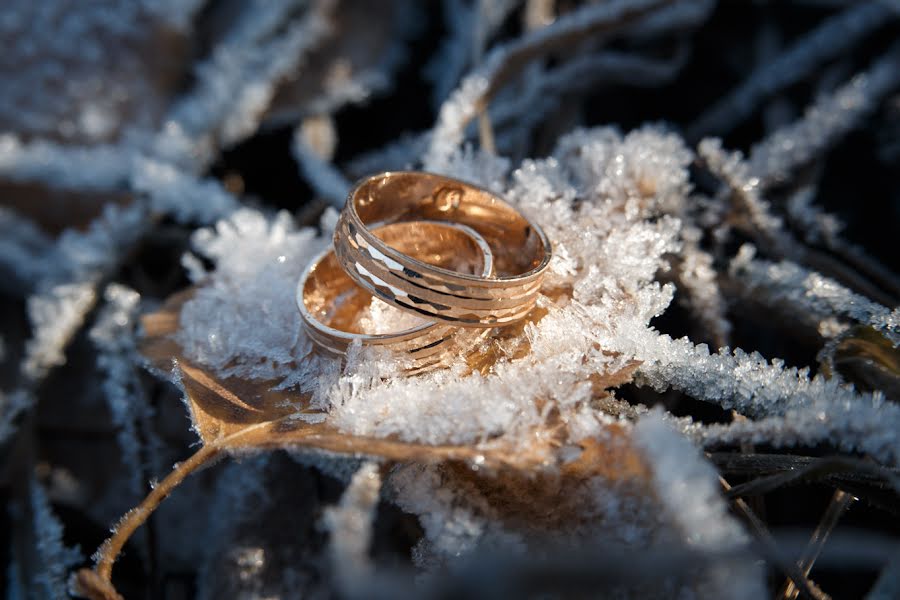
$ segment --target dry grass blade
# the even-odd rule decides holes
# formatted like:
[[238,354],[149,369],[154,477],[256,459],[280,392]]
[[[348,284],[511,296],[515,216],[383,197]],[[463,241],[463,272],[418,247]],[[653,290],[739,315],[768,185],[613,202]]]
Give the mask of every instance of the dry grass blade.
[[[797,563],[804,575],[808,576],[829,535],[836,525],[840,517],[855,499],[852,495],[838,489],[833,496],[826,511],[814,532],[807,547]],[[794,600],[798,595],[798,590],[793,581],[787,580],[779,597],[788,600]]]
[[833,475],[847,473],[868,476],[887,483],[900,493],[900,478],[895,471],[877,465],[871,462],[844,457],[827,457],[814,460],[810,463],[801,467],[794,467],[784,472],[758,478],[748,482],[734,486],[726,493],[731,498],[762,495],[789,484],[809,480],[819,480],[829,478]]
[[[794,582],[799,593],[805,598],[811,598],[815,600],[827,600],[831,598],[803,574],[796,564],[786,560],[779,560],[781,553],[777,550],[777,545],[770,533],[744,500],[740,498],[733,499],[733,505],[746,520],[759,541],[767,550],[768,555],[778,562],[778,566],[790,580]],[[727,494],[733,488],[724,478],[720,477],[720,484]]]

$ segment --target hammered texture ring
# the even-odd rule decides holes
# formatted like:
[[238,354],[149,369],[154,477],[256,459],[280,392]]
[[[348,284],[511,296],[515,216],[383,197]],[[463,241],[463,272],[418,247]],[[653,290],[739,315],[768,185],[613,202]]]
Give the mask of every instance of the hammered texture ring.
[[[443,176],[421,172],[387,172],[364,179],[352,190],[342,211],[334,235],[334,249],[337,260],[347,275],[373,295],[400,309],[458,327],[487,328],[509,324],[524,318],[534,306],[551,256],[551,246],[543,230],[494,193],[471,184]],[[459,272],[426,262],[406,251],[395,239],[387,240],[375,227],[382,223],[405,223],[414,221],[440,221],[468,227],[484,238],[493,255],[493,274]]]

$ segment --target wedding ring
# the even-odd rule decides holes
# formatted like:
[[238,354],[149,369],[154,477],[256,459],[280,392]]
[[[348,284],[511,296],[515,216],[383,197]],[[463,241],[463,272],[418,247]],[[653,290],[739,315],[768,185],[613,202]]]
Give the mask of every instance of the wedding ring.
[[[382,346],[407,355],[412,361],[410,371],[417,371],[441,365],[450,356],[471,347],[483,336],[482,332],[466,330],[409,315],[412,322],[400,330],[386,333],[366,333],[360,329],[359,316],[372,304],[372,294],[360,287],[345,272],[332,249],[328,249],[312,260],[299,280],[296,298],[303,326],[310,339],[320,348],[332,354],[343,355],[355,340],[365,345]],[[390,224],[375,224],[371,229],[374,237],[409,256],[442,272],[487,277],[493,275],[493,254],[487,242],[475,231],[463,225],[448,223],[419,221]]]
[[[387,172],[364,179],[351,191],[334,233],[334,250],[338,261],[348,275],[373,295],[394,306],[444,323],[464,327],[482,328],[508,324],[524,318],[534,306],[551,256],[550,242],[540,228],[495,194],[474,185],[439,175],[421,172]],[[377,234],[373,226],[378,223],[401,223],[421,220],[446,222],[466,226],[476,231],[488,244],[493,255],[494,275],[455,272],[423,261],[405,251],[395,240],[387,240]]]

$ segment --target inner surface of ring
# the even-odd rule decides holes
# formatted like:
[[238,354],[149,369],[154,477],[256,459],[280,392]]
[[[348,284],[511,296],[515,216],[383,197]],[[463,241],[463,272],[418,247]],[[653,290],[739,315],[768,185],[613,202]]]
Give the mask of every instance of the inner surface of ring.
[[[544,261],[547,250],[543,238],[520,213],[488,191],[440,176],[426,173],[389,173],[366,181],[356,189],[351,201],[362,223],[367,225],[379,222],[391,223],[422,220],[454,222],[469,226],[483,236],[493,251],[495,274],[500,277],[523,275],[536,268]],[[384,240],[396,250],[408,254],[395,243]]]
[[[484,272],[485,254],[474,238],[461,229],[451,225],[429,222],[404,222],[383,225],[374,229],[373,233],[388,244],[407,255],[429,264],[466,274],[480,275]],[[358,316],[372,302],[372,295],[350,278],[342,268],[334,252],[328,252],[310,272],[303,288],[303,302],[310,315],[321,323],[331,328],[350,333],[365,333],[360,329]]]

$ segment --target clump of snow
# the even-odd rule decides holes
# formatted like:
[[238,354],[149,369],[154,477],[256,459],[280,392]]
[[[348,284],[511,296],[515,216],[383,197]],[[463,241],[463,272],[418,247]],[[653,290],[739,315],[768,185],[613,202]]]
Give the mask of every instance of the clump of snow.
[[[747,533],[729,512],[721,493],[716,469],[702,458],[697,448],[669,427],[660,411],[656,410],[638,420],[634,430],[634,441],[644,452],[653,471],[652,480],[654,489],[667,514],[678,530],[682,541],[689,547],[714,552],[727,552],[750,542]],[[759,565],[735,561],[734,564],[717,565],[710,568],[701,584],[700,597],[759,598],[766,596],[762,570]]]

